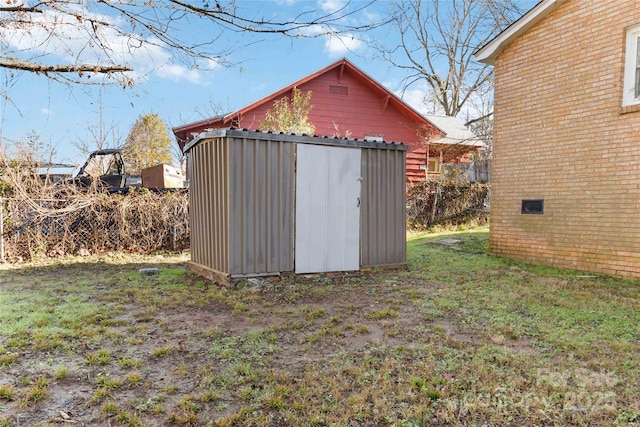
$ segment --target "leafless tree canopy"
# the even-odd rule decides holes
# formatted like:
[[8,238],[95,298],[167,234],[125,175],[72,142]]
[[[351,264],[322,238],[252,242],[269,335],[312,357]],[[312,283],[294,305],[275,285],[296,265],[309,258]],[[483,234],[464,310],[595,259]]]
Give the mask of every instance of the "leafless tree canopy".
[[377,46],[384,59],[408,72],[402,84],[405,89],[419,82],[424,82],[431,91],[425,95],[426,99],[435,103],[439,111],[449,116],[457,116],[463,108],[475,95],[486,91],[492,80],[492,69],[486,65],[475,62],[472,55],[475,50],[486,43],[523,13],[522,3],[515,0],[408,0],[394,3],[392,14],[401,41],[395,46]]
[[[368,7],[372,2],[353,1],[336,10],[325,11],[310,9],[292,18],[280,18],[276,16],[262,16],[260,11],[254,10],[257,3],[228,0],[183,1],[179,0],[99,0],[95,2],[72,0],[0,0],[0,68],[37,73],[58,80],[75,83],[88,83],[93,75],[108,75],[124,86],[132,84],[131,71],[138,71],[132,58],[141,55],[152,55],[160,50],[173,60],[197,69],[225,64],[229,54],[246,43],[255,43],[270,35],[296,38],[362,32],[383,23],[355,24],[354,16]],[[237,33],[257,35],[246,42],[238,42]]]

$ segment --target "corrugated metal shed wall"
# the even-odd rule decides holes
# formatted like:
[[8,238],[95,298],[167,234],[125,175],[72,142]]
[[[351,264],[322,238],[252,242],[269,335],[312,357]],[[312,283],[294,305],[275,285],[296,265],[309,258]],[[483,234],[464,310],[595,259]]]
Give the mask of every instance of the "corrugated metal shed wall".
[[230,228],[230,237],[231,259],[229,273],[233,276],[276,273],[284,271],[293,271],[294,262],[293,241],[295,170],[295,144],[255,138],[230,138],[230,200],[231,207]]
[[197,231],[191,234],[191,259],[193,263],[223,272],[228,272],[229,266],[229,228],[229,139],[222,137],[218,137],[197,145],[189,152],[190,210],[190,229]]
[[404,151],[396,150],[362,148],[362,175],[363,179],[361,193],[362,202],[360,227],[361,231],[361,242],[360,246],[361,260],[361,268],[402,264],[406,262],[406,212],[405,189],[405,174],[406,160]]
[[187,148],[190,165],[191,258],[194,264],[232,277],[272,274],[294,270],[294,237],[296,149],[298,143],[311,143],[349,147],[361,149],[361,172],[363,179],[361,190],[360,249],[360,264],[362,268],[406,263],[405,209],[405,161],[406,146],[384,145],[375,142],[289,135],[267,134],[253,131],[220,130],[204,133]]

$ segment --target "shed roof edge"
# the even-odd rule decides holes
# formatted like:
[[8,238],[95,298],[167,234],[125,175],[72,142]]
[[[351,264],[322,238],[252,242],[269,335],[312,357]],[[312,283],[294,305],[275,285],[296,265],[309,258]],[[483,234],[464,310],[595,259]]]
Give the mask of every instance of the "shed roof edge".
[[186,153],[205,140],[216,138],[230,137],[233,138],[245,138],[275,141],[280,141],[290,143],[300,143],[320,145],[327,145],[357,148],[365,148],[407,151],[410,147],[400,142],[381,142],[375,141],[311,135],[278,133],[258,131],[242,129],[224,128],[220,129],[215,129],[201,133],[185,146],[183,152]]

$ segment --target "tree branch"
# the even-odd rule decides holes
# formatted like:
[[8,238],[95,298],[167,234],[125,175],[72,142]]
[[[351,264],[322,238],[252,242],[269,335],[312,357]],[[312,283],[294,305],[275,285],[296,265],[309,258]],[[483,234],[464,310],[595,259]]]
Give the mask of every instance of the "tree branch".
[[521,13],[516,0],[457,0],[453,1],[431,0],[407,0],[394,3],[392,15],[400,37],[399,43],[389,47],[381,44],[376,47],[382,58],[396,67],[409,71],[411,75],[402,80],[403,90],[407,89],[410,84],[420,82],[426,87],[426,97],[435,100],[448,116],[456,116],[482,92],[488,88],[493,74],[487,66],[473,61],[472,54],[476,47],[483,45]]
[[[233,52],[244,47],[238,38],[224,37],[230,32],[261,35],[265,39],[273,35],[294,38],[311,38],[363,32],[385,24],[391,19],[357,21],[355,14],[364,12],[375,0],[346,0],[337,10],[325,11],[321,9],[307,10],[293,17],[262,17],[255,8],[233,0],[203,1],[199,2],[183,0],[131,0],[121,1],[99,0],[92,2],[73,0],[36,0],[0,6],[0,68],[19,70],[40,74],[53,79],[67,80],[69,84],[89,82],[70,77],[72,73],[102,73],[127,86],[134,81],[124,73],[140,69],[136,58],[145,57],[148,62],[156,57],[196,69],[213,61],[217,65],[230,65],[226,60]],[[249,40],[247,45],[264,41]]]
[[465,124],[466,127],[468,127],[475,123],[479,122],[483,120],[492,116],[493,115],[493,111],[490,112],[485,114],[481,116],[468,121]]
[[103,66],[99,65],[85,64],[59,65],[48,65],[12,58],[0,58],[0,68],[14,69],[36,73],[75,73],[82,74],[87,72],[90,73],[107,74],[119,72],[133,71],[133,68],[128,66],[112,65]]

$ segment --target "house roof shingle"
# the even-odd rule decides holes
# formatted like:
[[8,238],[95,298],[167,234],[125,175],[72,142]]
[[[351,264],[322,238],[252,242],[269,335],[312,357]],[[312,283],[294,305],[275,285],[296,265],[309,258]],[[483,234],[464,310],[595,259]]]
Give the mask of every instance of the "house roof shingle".
[[437,127],[443,131],[445,135],[444,137],[430,141],[430,143],[452,145],[461,145],[477,147],[481,148],[487,145],[481,140],[463,124],[460,120],[455,117],[447,116],[427,115],[426,118]]

